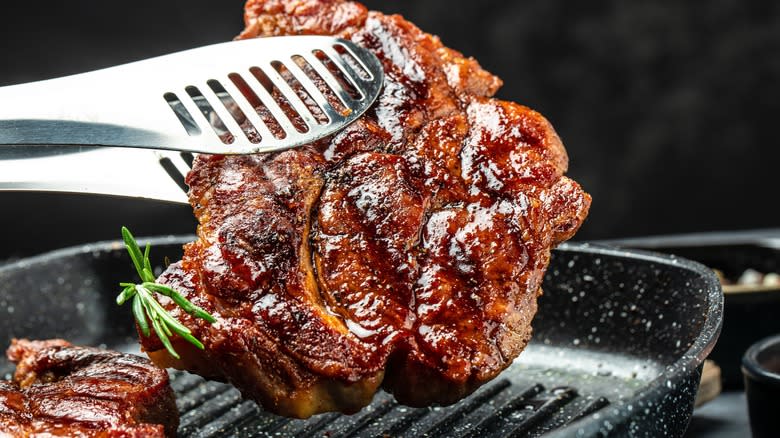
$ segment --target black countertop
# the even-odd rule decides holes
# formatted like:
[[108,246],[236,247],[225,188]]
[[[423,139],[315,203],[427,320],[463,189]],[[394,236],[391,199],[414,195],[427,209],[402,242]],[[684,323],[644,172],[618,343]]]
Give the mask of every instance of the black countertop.
[[750,436],[750,429],[745,392],[741,391],[731,391],[723,393],[714,400],[696,409],[685,437],[694,438],[702,437],[713,438],[740,438]]

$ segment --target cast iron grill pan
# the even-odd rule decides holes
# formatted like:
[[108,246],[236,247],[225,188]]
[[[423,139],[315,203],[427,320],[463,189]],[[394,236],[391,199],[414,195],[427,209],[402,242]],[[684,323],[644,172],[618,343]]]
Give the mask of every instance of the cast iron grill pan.
[[[227,384],[205,381],[197,376],[178,371],[170,372],[181,416],[179,437],[256,436],[330,437],[419,436],[457,437],[564,436],[682,436],[691,416],[702,363],[718,336],[722,314],[722,295],[716,278],[707,268],[690,261],[638,251],[626,251],[584,244],[569,244],[555,250],[534,324],[534,340],[511,367],[466,399],[449,407],[414,408],[398,405],[389,394],[379,392],[371,405],[354,415],[324,414],[305,420],[291,420],[266,413],[253,402],[242,400],[238,391]],[[133,268],[120,242],[104,242],[52,252],[0,266],[0,345],[7,345],[12,337],[44,338],[63,337],[77,344],[96,345],[129,352],[139,352],[130,309],[116,307],[114,300],[120,282],[132,277]],[[151,238],[153,262],[162,262],[164,255],[175,261],[181,254],[181,245],[191,237]],[[0,370],[11,373],[13,366],[3,359]]]

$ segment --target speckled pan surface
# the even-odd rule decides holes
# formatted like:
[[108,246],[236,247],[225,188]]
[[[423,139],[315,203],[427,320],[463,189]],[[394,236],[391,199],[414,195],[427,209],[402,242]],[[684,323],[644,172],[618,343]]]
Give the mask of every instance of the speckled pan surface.
[[[706,267],[683,259],[650,253],[583,244],[567,244],[556,250],[545,280],[545,290],[534,325],[535,333],[533,341],[509,369],[465,400],[452,406],[415,409],[397,405],[388,394],[378,394],[371,406],[353,417],[327,413],[307,420],[288,420],[268,414],[251,402],[241,400],[237,391],[228,385],[203,380],[185,373],[172,374],[182,418],[179,436],[465,436],[682,436],[690,418],[702,363],[716,341],[721,326],[723,297],[717,280]],[[63,337],[80,344],[97,345],[125,351],[138,351],[129,308],[117,308],[114,302],[118,282],[130,279],[134,272],[120,242],[103,242],[62,250],[0,266],[0,345],[6,345],[11,337]],[[175,261],[181,254],[181,244],[191,237],[151,238],[153,261],[161,265],[165,256]],[[2,359],[0,371],[7,372],[13,368]]]

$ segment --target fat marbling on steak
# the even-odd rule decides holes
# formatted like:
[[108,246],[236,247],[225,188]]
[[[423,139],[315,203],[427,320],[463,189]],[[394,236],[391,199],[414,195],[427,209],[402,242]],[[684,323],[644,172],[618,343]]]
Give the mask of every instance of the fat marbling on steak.
[[42,436],[51,437],[130,438],[175,436],[179,417],[167,372],[153,365],[148,359],[133,355],[87,347],[78,347],[59,339],[42,341],[14,340],[7,352],[8,358],[18,364],[12,381],[0,381],[0,435],[17,437]]
[[523,106],[491,98],[502,81],[399,16],[370,11],[357,2],[333,0],[249,0],[245,10],[246,28],[239,38],[308,34],[340,35],[374,52],[381,61],[386,74],[383,92],[366,115],[337,135],[304,147],[272,154],[248,156],[199,155],[188,178],[190,200],[199,223],[196,241],[186,245],[183,260],[170,266],[159,279],[217,317],[215,325],[190,317],[162,296],[163,304],[206,344],[203,352],[178,339],[174,345],[183,359],[171,358],[156,338],[142,338],[143,346],[156,364],[194,371],[208,378],[229,381],[269,411],[300,418],[327,411],[355,412],[368,403],[380,387],[392,393],[399,402],[413,406],[454,403],[503,371],[529,342],[536,303],[552,247],[572,236],[586,217],[591,197],[565,175],[568,159],[560,139],[544,116]]

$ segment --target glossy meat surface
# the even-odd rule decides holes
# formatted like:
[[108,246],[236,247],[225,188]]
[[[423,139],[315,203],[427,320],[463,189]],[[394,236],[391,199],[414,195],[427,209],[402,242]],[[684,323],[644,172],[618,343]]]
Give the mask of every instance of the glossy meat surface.
[[572,236],[586,217],[591,198],[576,183],[564,176],[569,161],[559,138],[545,117],[523,106],[491,98],[502,81],[402,18],[369,11],[357,2],[331,0],[251,0],[246,4],[244,38],[304,34],[332,34],[348,38],[376,53],[387,73],[383,90],[374,107],[353,125],[336,135],[302,148],[261,156],[199,156],[188,178],[190,200],[199,221],[198,240],[186,246],[184,260],[171,266],[160,278],[218,317],[215,325],[188,317],[166,300],[165,305],[207,345],[202,352],[179,340],[175,347],[184,353],[179,361],[169,357],[156,339],[142,339],[146,351],[157,364],[191,370],[211,378],[229,381],[269,411],[299,418],[326,411],[354,412],[368,403],[380,387],[394,394],[399,402],[415,406],[455,402],[506,368],[528,343],[538,295],[552,247]]
[[85,347],[76,347],[63,340],[31,341],[14,339],[7,353],[9,359],[18,364],[12,381],[0,381],[0,436],[120,437],[154,437],[175,436],[178,425],[178,413],[166,371],[156,367],[146,359],[133,355]]

